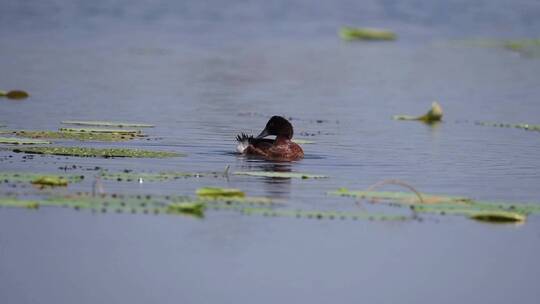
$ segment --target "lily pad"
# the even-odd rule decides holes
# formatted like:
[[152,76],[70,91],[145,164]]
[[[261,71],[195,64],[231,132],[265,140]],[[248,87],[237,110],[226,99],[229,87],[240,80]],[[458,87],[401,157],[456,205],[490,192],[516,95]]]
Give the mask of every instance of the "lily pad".
[[6,97],[10,99],[24,99],[29,97],[29,95],[27,92],[20,90],[12,90],[7,92],[5,91],[0,91],[0,97]]
[[436,122],[441,121],[441,120],[443,116],[443,112],[441,107],[437,102],[433,102],[429,111],[425,114],[421,116],[398,115],[395,115],[393,118],[396,120],[420,121],[427,123],[432,123]]
[[90,126],[112,127],[122,127],[143,128],[150,128],[155,126],[151,124],[137,123],[122,122],[100,121],[85,121],[71,120],[67,120],[60,123],[65,124],[79,125]]
[[143,158],[161,158],[183,156],[186,155],[174,152],[156,151],[138,149],[118,148],[97,148],[75,147],[29,147],[27,148],[16,148],[12,150],[18,153],[20,152],[34,154],[59,155],[66,156],[89,157],[101,157],[105,158],[118,157]]
[[43,140],[34,139],[30,138],[25,138],[5,137],[0,137],[0,144],[10,144],[21,145],[40,144],[50,144],[50,142]]
[[235,172],[232,174],[237,175],[243,175],[260,177],[281,178],[291,178],[308,179],[312,178],[313,179],[328,178],[328,176],[302,173],[294,172],[278,172],[256,171],[250,171],[244,172],[238,171],[240,172]]
[[208,187],[205,187],[197,189],[196,194],[199,198],[208,198],[215,199],[222,198],[241,197],[245,197],[245,193],[242,191],[238,189],[230,188]]
[[394,32],[387,30],[383,29],[367,28],[342,27],[339,32],[339,36],[346,41],[361,40],[396,40],[397,36]]

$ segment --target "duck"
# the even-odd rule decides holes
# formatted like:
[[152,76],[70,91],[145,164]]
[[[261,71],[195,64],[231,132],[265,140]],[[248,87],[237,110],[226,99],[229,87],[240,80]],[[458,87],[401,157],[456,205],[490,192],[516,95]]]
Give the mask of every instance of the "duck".
[[[292,124],[286,119],[280,116],[272,116],[267,123],[265,127],[259,135],[255,137],[242,133],[236,137],[238,143],[237,150],[241,154],[260,157],[268,160],[287,161],[292,161],[302,159],[304,155],[303,149],[296,143],[292,141],[292,138],[294,133]],[[264,138],[272,135],[277,137],[274,139]]]

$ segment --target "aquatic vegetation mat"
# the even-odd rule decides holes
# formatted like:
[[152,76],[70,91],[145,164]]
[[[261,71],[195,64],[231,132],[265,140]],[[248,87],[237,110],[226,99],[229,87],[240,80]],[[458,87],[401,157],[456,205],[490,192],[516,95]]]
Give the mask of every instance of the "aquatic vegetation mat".
[[155,126],[151,124],[139,123],[122,122],[102,121],[90,121],[70,120],[66,120],[61,122],[63,124],[80,125],[85,126],[89,126],[112,127],[120,127],[143,128],[150,128]]
[[33,154],[59,155],[64,156],[91,157],[101,157],[105,158],[118,157],[143,158],[165,158],[169,157],[186,156],[183,154],[174,152],[156,151],[138,149],[118,148],[97,148],[75,147],[25,147],[21,148],[15,148],[11,151]]
[[5,130],[0,132],[0,134],[11,134],[17,136],[26,137],[36,139],[64,139],[84,141],[124,141],[142,137],[146,136],[141,133],[134,133],[92,132],[59,131],[35,130]]
[[8,144],[21,145],[42,144],[50,144],[50,142],[48,141],[30,138],[26,138],[6,137],[0,137],[0,144]]
[[327,193],[331,195],[353,197],[359,199],[365,199],[374,202],[384,202],[394,206],[407,206],[415,212],[426,213],[430,213],[444,215],[449,214],[466,216],[472,219],[491,222],[521,222],[525,221],[528,215],[536,215],[540,214],[540,204],[510,203],[506,203],[479,201],[464,197],[426,194],[422,193],[420,199],[416,193],[402,192],[366,191],[353,191],[343,188]]
[[475,122],[476,125],[493,127],[508,128],[513,128],[520,129],[528,131],[535,131],[540,132],[540,125],[537,125],[525,123],[512,124],[508,123],[487,122],[483,122],[479,121],[480,122]]
[[213,172],[205,173],[176,172],[159,172],[155,173],[145,172],[131,172],[104,172],[100,173],[101,177],[106,180],[110,180],[130,182],[134,181],[141,182],[157,182],[175,180],[186,178],[213,177],[220,177],[224,175],[224,173]]
[[133,129],[127,129],[115,128],[117,129],[109,128],[60,128],[59,130],[62,132],[66,132],[87,133],[108,133],[129,134],[139,134],[143,133],[139,130]]
[[437,122],[442,120],[443,114],[442,108],[437,102],[433,102],[429,111],[425,114],[420,116],[400,115],[395,115],[392,119],[398,120],[417,121],[421,121],[427,123],[432,123]]
[[396,40],[397,36],[394,32],[387,30],[383,29],[367,28],[342,27],[339,31],[339,35],[342,39],[346,41],[363,40]]
[[311,179],[315,179],[328,178],[328,176],[322,175],[311,174],[294,172],[279,172],[257,171],[239,171],[232,174],[237,175],[243,175],[259,177],[280,178],[288,178]]
[[83,175],[71,174],[53,174],[47,173],[25,172],[0,172],[0,182],[7,183],[29,183],[47,185],[66,185],[69,183],[74,183],[82,181],[85,177]]
[[90,210],[94,212],[104,213],[111,212],[118,213],[147,214],[186,215],[199,218],[203,218],[208,210],[216,211],[229,211],[246,215],[256,215],[270,217],[283,217],[326,220],[340,219],[345,220],[404,221],[412,219],[411,217],[400,215],[390,215],[357,211],[335,211],[323,210],[279,209],[273,208],[274,205],[263,201],[253,200],[249,197],[221,197],[210,200],[198,198],[194,199],[184,196],[125,195],[121,194],[102,194],[94,196],[87,193],[78,193],[69,195],[59,196],[52,195],[42,199],[31,199],[19,198],[14,196],[0,197],[0,207],[7,207],[37,209],[47,207],[68,208],[76,210]]
[[0,90],[0,97],[5,97],[9,99],[15,99],[15,100],[28,98],[29,96],[29,94],[25,91],[21,90],[17,90],[5,91]]

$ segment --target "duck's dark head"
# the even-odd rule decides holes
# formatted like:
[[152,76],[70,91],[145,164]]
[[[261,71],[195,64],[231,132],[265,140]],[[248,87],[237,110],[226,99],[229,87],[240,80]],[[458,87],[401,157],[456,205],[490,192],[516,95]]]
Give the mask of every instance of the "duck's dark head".
[[280,116],[273,116],[267,123],[265,128],[256,138],[263,138],[270,135],[274,135],[278,137],[284,137],[288,139],[292,139],[293,135],[293,128],[290,122],[286,119]]

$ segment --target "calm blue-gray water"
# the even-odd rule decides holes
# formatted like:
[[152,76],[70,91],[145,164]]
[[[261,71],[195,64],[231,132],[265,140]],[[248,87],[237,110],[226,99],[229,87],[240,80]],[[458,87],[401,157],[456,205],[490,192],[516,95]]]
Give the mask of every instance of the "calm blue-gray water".
[[[540,133],[474,125],[478,121],[540,124],[540,60],[500,48],[454,43],[462,40],[532,38],[540,36],[540,1],[344,1],[124,1],[2,0],[0,4],[0,89],[25,89],[32,95],[24,101],[0,100],[0,123],[10,129],[57,129],[63,119],[146,122],[157,126],[145,132],[158,140],[138,140],[120,144],[80,143],[86,146],[125,146],[184,152],[189,156],[157,160],[76,158],[47,156],[28,159],[8,151],[0,151],[2,171],[31,171],[60,173],[59,167],[77,165],[117,170],[193,172],[231,170],[283,170],[329,175],[327,180],[279,180],[234,176],[229,179],[188,179],[164,183],[104,183],[105,191],[127,193],[193,194],[200,186],[238,187],[250,195],[279,197],[291,208],[336,209],[354,207],[352,199],[326,196],[326,192],[342,187],[361,190],[383,179],[401,179],[425,192],[464,196],[483,200],[521,202],[540,202]],[[0,214],[0,303],[254,303],[537,303],[540,299],[540,219],[533,217],[521,226],[481,224],[462,217],[441,216],[401,223],[273,218],[212,211],[204,218],[79,212],[63,209],[44,208],[36,211],[2,208]],[[291,117],[296,137],[316,141],[304,147],[306,158],[298,162],[280,163],[252,160],[233,154],[237,132],[258,133],[272,114]],[[336,34],[342,25],[390,28],[399,34],[397,42],[345,43]],[[394,114],[423,114],[436,99],[445,111],[444,123],[434,126],[391,120]],[[89,191],[89,181],[68,189]]]

